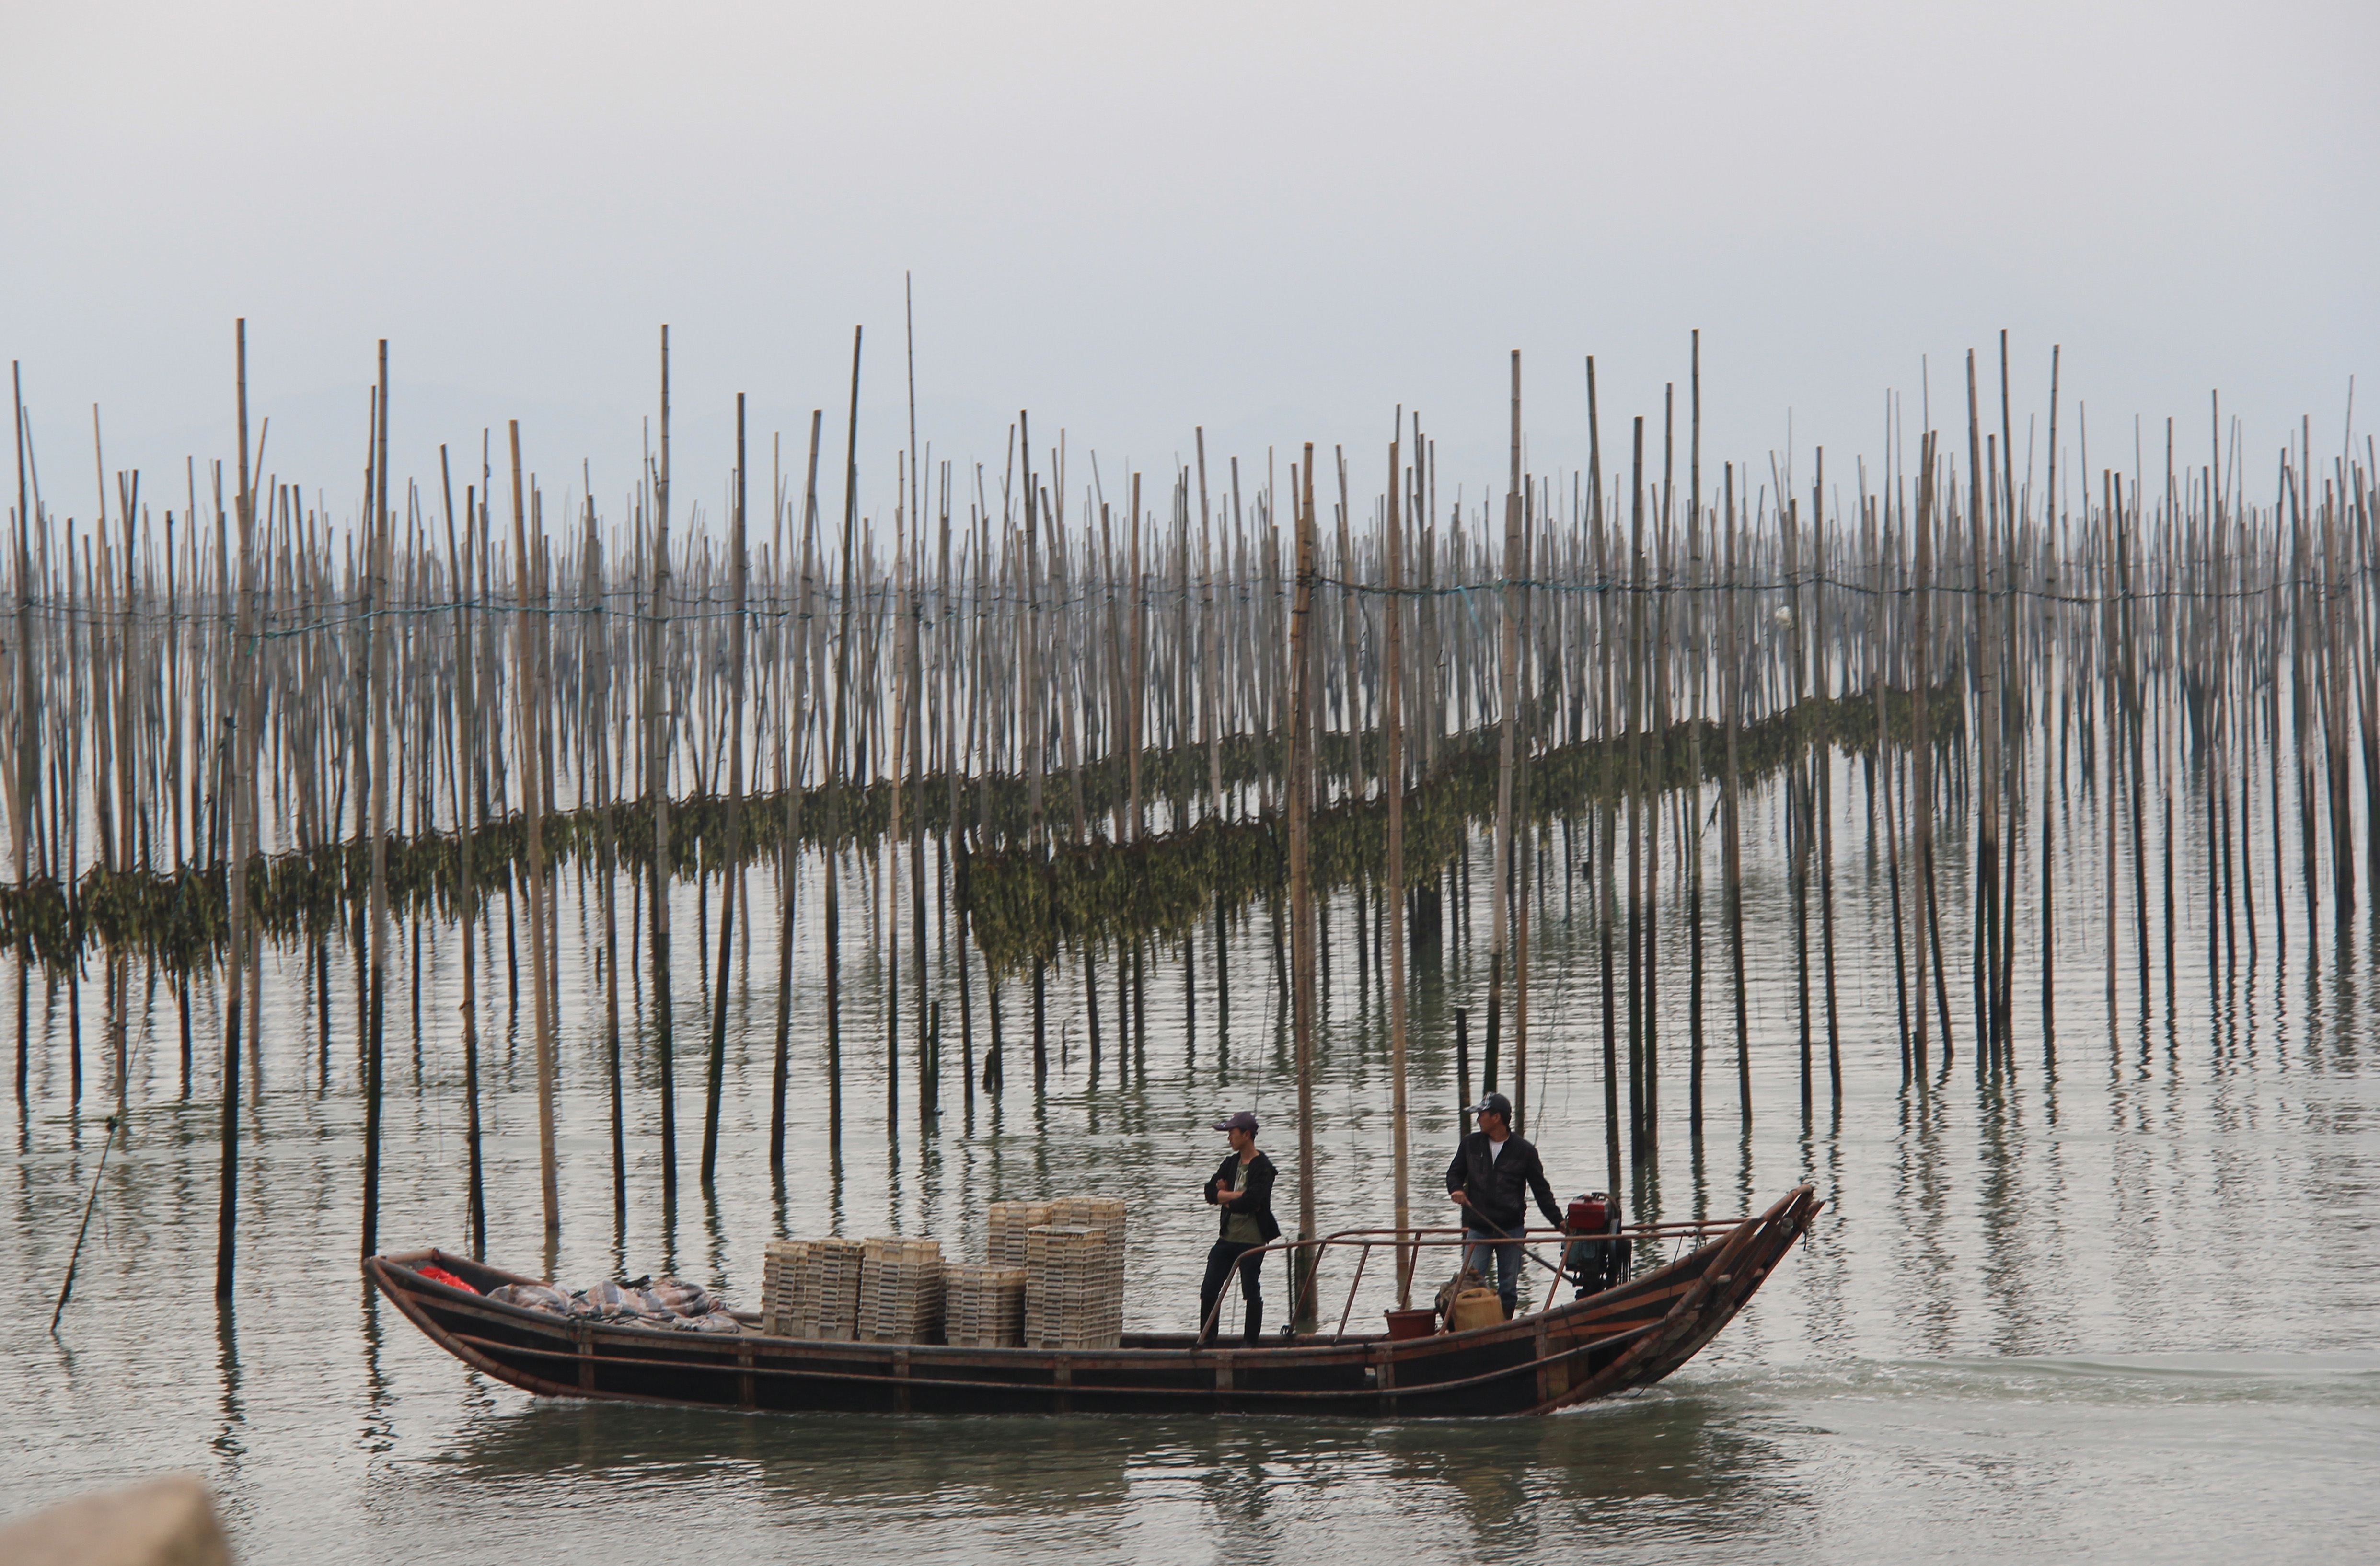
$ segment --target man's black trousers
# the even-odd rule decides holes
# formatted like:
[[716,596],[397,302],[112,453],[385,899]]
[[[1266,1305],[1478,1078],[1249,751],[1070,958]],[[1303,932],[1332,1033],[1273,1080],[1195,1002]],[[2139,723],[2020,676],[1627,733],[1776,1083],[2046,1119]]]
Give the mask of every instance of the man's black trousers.
[[1209,1326],[1210,1318],[1216,1317],[1218,1301],[1236,1266],[1245,1304],[1245,1334],[1246,1341],[1254,1343],[1259,1335],[1262,1317],[1262,1300],[1259,1272],[1263,1257],[1257,1246],[1231,1241],[1218,1241],[1210,1250],[1201,1293],[1200,1326],[1201,1341],[1211,1341],[1213,1329],[1221,1327],[1219,1319]]

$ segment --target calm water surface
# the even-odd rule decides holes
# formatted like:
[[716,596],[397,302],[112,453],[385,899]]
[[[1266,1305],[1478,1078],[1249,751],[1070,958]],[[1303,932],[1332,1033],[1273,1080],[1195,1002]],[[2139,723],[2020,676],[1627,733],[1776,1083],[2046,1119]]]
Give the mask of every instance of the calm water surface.
[[[183,1100],[171,996],[134,986],[128,1131],[105,1169],[75,1297],[55,1341],[47,1322],[115,1096],[95,981],[84,986],[82,1098],[70,1093],[67,997],[33,985],[33,1099],[0,1150],[0,1262],[14,1297],[0,1324],[10,1432],[0,1512],[169,1469],[196,1470],[216,1485],[246,1561],[478,1561],[626,1554],[695,1560],[1406,1560],[2092,1559],[2224,1561],[2362,1558],[2380,1521],[2380,1132],[2372,925],[2310,962],[2294,920],[2289,958],[2209,973],[2200,867],[2182,850],[2170,1003],[2156,906],[2152,1015],[2143,1021],[2128,941],[2115,1019],[2106,1010],[2095,819],[2081,806],[2062,823],[2057,1033],[2038,1016],[2038,929],[2021,927],[2015,1071],[1977,1078],[1956,986],[1957,1055],[1903,1086],[1881,870],[1867,855],[1855,769],[1836,788],[1845,1098],[1834,1105],[1821,1067],[1805,1123],[1784,883],[1771,867],[1748,882],[1756,1121],[1742,1134],[1713,934],[1708,1135],[1686,1136],[1686,941],[1670,908],[1662,982],[1664,1147],[1632,1195],[1641,1213],[1740,1213],[1812,1178],[1831,1201],[1811,1238],[1713,1347],[1660,1388],[1547,1421],[1380,1426],[1092,1417],[1034,1421],[764,1417],[540,1402],[464,1369],[362,1289],[356,1268],[360,1131],[350,975],[337,980],[327,1083],[297,958],[267,969],[265,1029],[242,1156],[241,1291],[228,1314],[211,1298],[218,1147],[212,994],[199,995],[199,1076]],[[1255,1105],[1290,1189],[1292,1088],[1261,923],[1233,937],[1228,1030],[1218,1014],[1211,935],[1196,951],[1195,1021],[1177,950],[1151,967],[1148,1036],[1118,1082],[1112,966],[1101,965],[1103,1063],[1093,1085],[1079,973],[1052,977],[1048,1090],[1035,1093],[1023,997],[1006,995],[1007,1093],[962,1105],[954,992],[945,990],[945,1114],[921,1132],[908,1019],[896,1116],[889,1127],[880,987],[865,917],[847,913],[846,1123],[839,1169],[828,1159],[816,919],[800,921],[792,1169],[780,1193],[765,1164],[776,936],[764,915],[730,1001],[729,1094],[716,1198],[695,1182],[709,994],[690,953],[677,973],[682,1182],[674,1214],[660,1198],[655,1072],[641,988],[622,989],[629,1016],[629,1222],[614,1229],[588,903],[564,894],[563,1237],[549,1260],[537,1211],[532,1049],[508,1024],[501,924],[484,973],[491,1260],[577,1283],[672,1268],[756,1305],[761,1244],[777,1233],[925,1233],[978,1254],[988,1200],[1099,1190],[1133,1199],[1131,1326],[1186,1328],[1213,1220],[1196,1189],[1220,1150],[1205,1120]],[[418,1036],[408,983],[391,1010],[384,1244],[464,1243],[458,940],[445,930],[424,947]],[[1602,1185],[1599,980],[1584,916],[1556,880],[1536,904],[1530,1127],[1562,1193]],[[1346,901],[1334,907],[1331,1019],[1318,1065],[1318,1194],[1324,1228],[1387,1220],[1391,1195],[1385,1044],[1378,996],[1358,990]],[[1485,968],[1461,954],[1415,978],[1415,1211],[1433,1216],[1453,1127],[1452,1006],[1483,1004]],[[1957,856],[1945,853],[1945,941],[1965,928]],[[690,888],[674,908],[683,948],[702,917]],[[1390,1303],[1367,1280],[1357,1319]]]

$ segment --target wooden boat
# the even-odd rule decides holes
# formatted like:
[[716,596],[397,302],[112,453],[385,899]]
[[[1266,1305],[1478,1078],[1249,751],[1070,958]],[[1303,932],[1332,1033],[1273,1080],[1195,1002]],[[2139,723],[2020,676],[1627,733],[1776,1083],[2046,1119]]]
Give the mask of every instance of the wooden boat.
[[[562,1317],[480,1297],[420,1275],[419,1267],[441,1267],[480,1291],[532,1281],[436,1249],[367,1257],[365,1276],[433,1341],[468,1365],[533,1394],[747,1410],[968,1414],[1160,1413],[1297,1413],[1367,1419],[1537,1414],[1656,1382],[1688,1361],[1741,1310],[1824,1205],[1804,1184],[1763,1213],[1705,1234],[1711,1225],[1656,1225],[1622,1232],[1636,1239],[1699,1240],[1677,1258],[1606,1291],[1484,1327],[1401,1340],[1341,1332],[1199,1347],[1193,1334],[1125,1334],[1121,1348],[1068,1351],[794,1339],[760,1334],[756,1316],[739,1314],[743,1333],[698,1333]],[[1328,1236],[1318,1246],[1390,1247],[1397,1240],[1374,1234]]]

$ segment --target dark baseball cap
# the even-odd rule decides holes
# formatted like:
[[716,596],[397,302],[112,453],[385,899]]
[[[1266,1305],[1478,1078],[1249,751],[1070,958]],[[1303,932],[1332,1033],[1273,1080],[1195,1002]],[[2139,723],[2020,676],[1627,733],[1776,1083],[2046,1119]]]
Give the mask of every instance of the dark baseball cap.
[[1500,1093],[1489,1093],[1478,1103],[1470,1107],[1465,1112],[1473,1114],[1493,1113],[1501,1117],[1509,1123],[1512,1117],[1512,1106],[1508,1098]]
[[1242,1111],[1220,1119],[1213,1123],[1213,1129],[1219,1131],[1243,1130],[1252,1135],[1258,1131],[1258,1122],[1252,1111]]

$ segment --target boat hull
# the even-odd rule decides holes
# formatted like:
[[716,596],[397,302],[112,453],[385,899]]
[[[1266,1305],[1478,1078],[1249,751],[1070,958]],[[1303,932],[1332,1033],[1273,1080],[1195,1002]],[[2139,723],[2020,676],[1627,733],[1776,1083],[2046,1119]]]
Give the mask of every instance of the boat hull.
[[1665,1265],[1598,1294],[1473,1330],[1395,1341],[1382,1335],[1266,1340],[1263,1347],[1196,1346],[1189,1335],[1128,1334],[1120,1349],[1076,1352],[802,1340],[764,1335],[693,1333],[564,1318],[486,1300],[422,1277],[415,1269],[435,1264],[483,1290],[527,1280],[436,1249],[369,1257],[365,1276],[430,1338],[466,1364],[532,1394],[757,1411],[952,1414],[1184,1413],[1290,1414],[1377,1420],[1539,1414],[1656,1382],[1693,1357],[1740,1310],[1808,1227],[1821,1204],[1804,1185],[1769,1209]]

